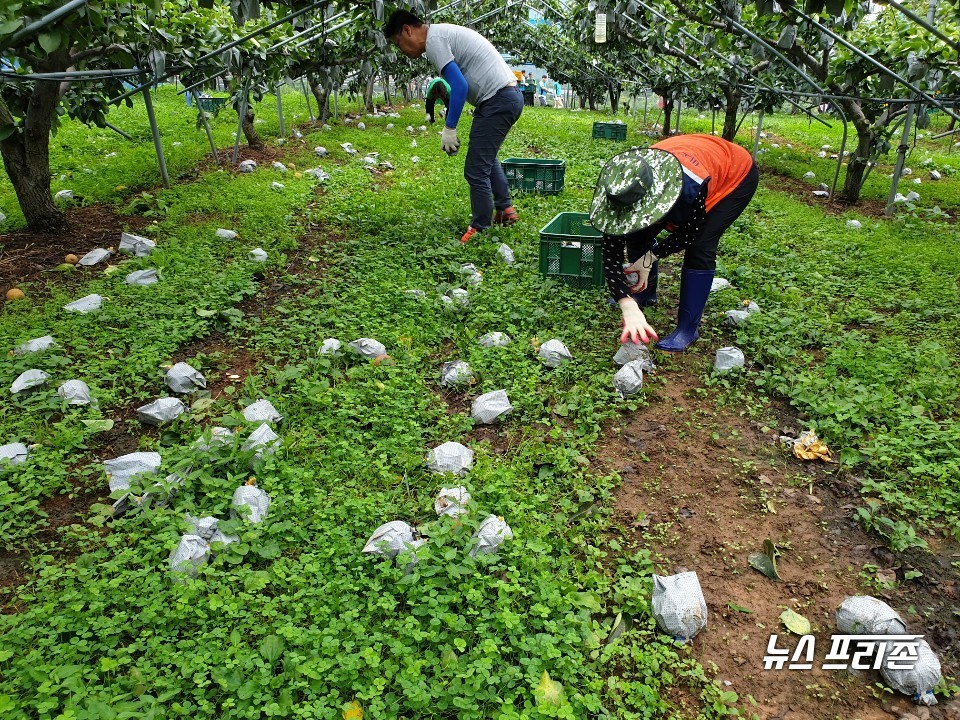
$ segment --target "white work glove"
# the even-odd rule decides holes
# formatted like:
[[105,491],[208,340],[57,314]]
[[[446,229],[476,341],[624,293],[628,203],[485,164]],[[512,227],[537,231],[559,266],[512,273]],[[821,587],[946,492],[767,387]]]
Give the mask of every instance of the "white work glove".
[[434,117],[427,113],[425,116],[425,122],[434,123],[435,121]]
[[651,251],[649,251],[632,265],[624,268],[624,274],[636,273],[638,277],[637,284],[630,288],[630,292],[635,293],[643,291],[646,287],[653,264],[656,262],[657,258]]
[[659,340],[658,336],[648,322],[634,299],[626,296],[618,301],[623,317],[623,329],[620,340],[622,344],[630,341],[634,343],[647,343],[653,340]]
[[441,149],[449,155],[451,156],[459,154],[460,142],[458,137],[456,128],[452,128],[444,126],[441,137]]

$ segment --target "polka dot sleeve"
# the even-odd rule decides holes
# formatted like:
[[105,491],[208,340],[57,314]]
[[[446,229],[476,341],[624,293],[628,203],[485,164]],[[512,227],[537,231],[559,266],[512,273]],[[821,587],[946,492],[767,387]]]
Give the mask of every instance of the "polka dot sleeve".
[[703,191],[698,195],[684,222],[672,233],[654,245],[653,252],[659,258],[682,251],[689,247],[698,236],[702,230],[706,220],[706,210],[705,206],[707,193],[705,187]]
[[604,235],[602,244],[604,276],[609,290],[615,301],[627,296],[629,292],[623,269],[625,246],[624,236],[614,236]]

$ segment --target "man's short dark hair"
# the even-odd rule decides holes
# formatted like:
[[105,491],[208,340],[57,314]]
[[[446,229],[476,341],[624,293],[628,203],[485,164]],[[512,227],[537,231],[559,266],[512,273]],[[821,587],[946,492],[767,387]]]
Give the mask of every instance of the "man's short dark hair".
[[386,38],[391,39],[398,35],[401,31],[404,25],[409,25],[415,27],[421,27],[424,23],[419,17],[407,10],[400,9],[393,12],[384,27],[383,31]]

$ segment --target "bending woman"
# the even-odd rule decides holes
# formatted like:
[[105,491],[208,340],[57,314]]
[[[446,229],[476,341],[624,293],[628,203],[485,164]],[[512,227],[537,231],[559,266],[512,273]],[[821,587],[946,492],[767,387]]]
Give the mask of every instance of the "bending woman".
[[[655,345],[659,350],[681,352],[699,337],[698,329],[715,273],[718,244],[723,232],[741,215],[756,191],[760,174],[749,152],[739,146],[712,135],[695,134],[671,137],[648,148],[634,148],[610,159],[601,171],[589,215],[593,226],[603,234],[604,273],[608,286],[623,315],[622,341],[645,342],[659,338],[639,308],[657,303],[658,259],[677,252],[684,252],[677,328]],[[627,285],[626,274],[636,273],[639,281],[631,287]],[[630,266],[624,268],[625,249]]]

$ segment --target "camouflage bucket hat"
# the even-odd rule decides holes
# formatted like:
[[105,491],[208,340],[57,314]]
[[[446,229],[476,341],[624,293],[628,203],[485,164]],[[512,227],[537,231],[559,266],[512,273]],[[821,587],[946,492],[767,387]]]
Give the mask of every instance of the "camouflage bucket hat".
[[651,148],[634,148],[615,156],[606,163],[600,172],[591,206],[590,221],[597,230],[608,235],[625,235],[645,228],[661,220],[675,204],[681,193],[683,178],[682,166],[677,158],[667,151]]

